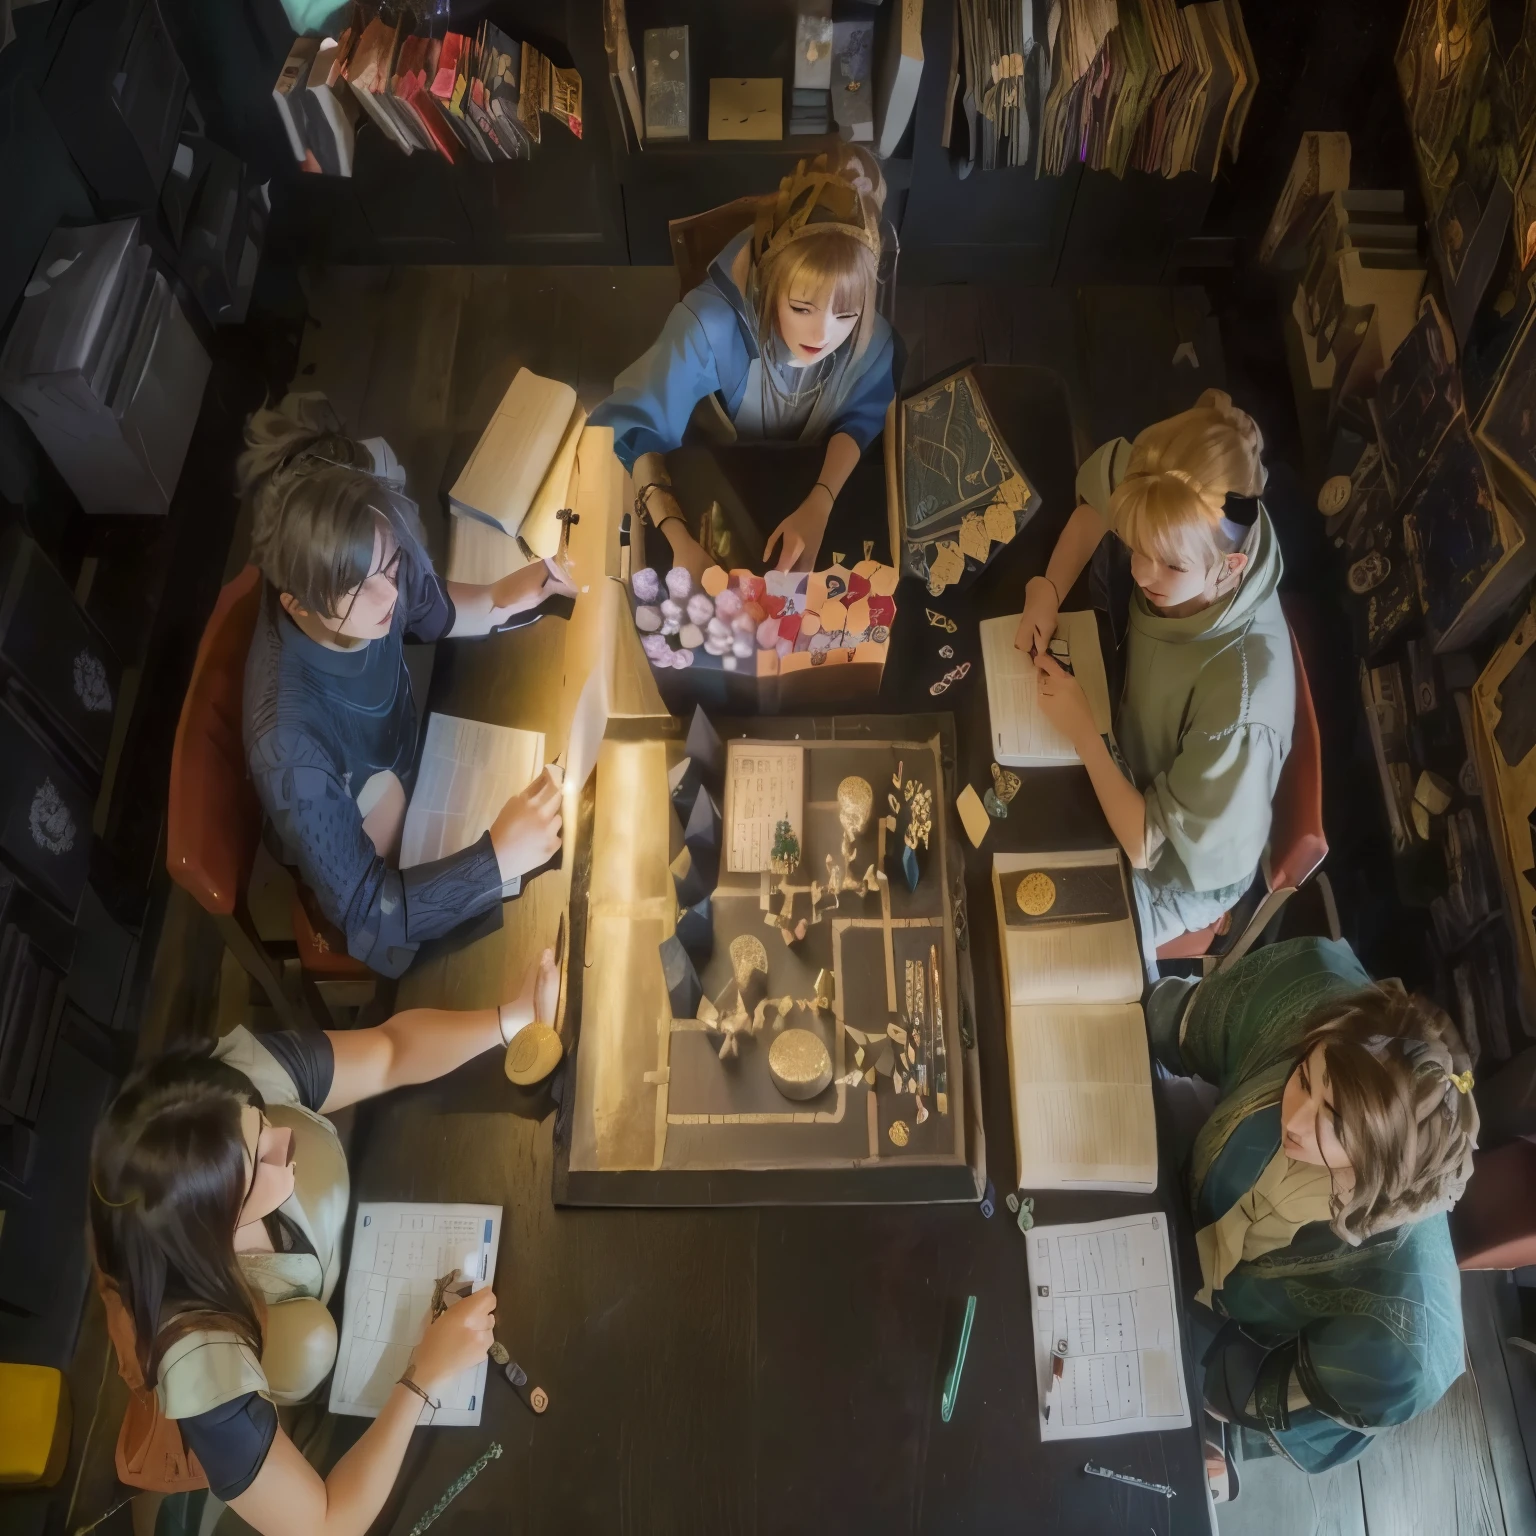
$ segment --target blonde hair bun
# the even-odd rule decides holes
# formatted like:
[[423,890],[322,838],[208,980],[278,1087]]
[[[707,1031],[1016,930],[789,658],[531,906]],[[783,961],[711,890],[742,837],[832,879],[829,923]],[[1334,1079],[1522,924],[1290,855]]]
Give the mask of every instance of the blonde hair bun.
[[1263,437],[1253,417],[1235,406],[1227,392],[1211,388],[1203,392],[1191,408],[1146,427],[1133,441],[1128,470],[1131,475],[1173,470],[1188,472],[1220,502],[1228,495],[1255,496],[1261,494],[1267,477],[1262,463]]

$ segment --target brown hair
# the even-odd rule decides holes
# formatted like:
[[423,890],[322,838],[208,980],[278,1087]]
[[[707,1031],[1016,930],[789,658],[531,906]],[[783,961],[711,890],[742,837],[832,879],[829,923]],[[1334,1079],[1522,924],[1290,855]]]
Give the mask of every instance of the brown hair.
[[198,1328],[229,1330],[259,1356],[265,1306],[246,1282],[234,1251],[234,1232],[245,1200],[248,1177],[240,1112],[245,1105],[264,1109],[263,1099],[244,1074],[194,1048],[176,1049],[132,1072],[96,1128],[92,1144],[89,1219],[96,1263],[116,1288],[133,1321],[139,1364],[146,1385],[154,1387],[166,1349],[185,1333]]
[[294,392],[284,396],[276,407],[265,406],[248,417],[244,437],[244,449],[235,463],[236,494],[250,501],[259,517],[262,502],[278,494],[295,475],[328,464],[370,470],[373,460],[368,449],[345,433],[339,418],[325,394],[318,392]]
[[1348,1195],[1334,1194],[1332,1229],[1352,1244],[1381,1231],[1449,1209],[1460,1196],[1471,1173],[1479,1121],[1471,1091],[1470,1058],[1454,1024],[1443,1010],[1426,998],[1406,992],[1398,981],[1386,981],[1320,1009],[1297,1048],[1297,1066],[1323,1046],[1335,1116],[1334,1127],[1353,1170],[1354,1184]]
[[885,197],[885,182],[875,159],[857,146],[843,145],[834,158],[819,155],[807,172],[803,162],[795,176],[784,178],[777,205],[760,217],[752,248],[757,254],[757,312],[759,345],[764,345],[775,327],[779,297],[799,291],[823,295],[837,313],[859,312],[853,357],[862,356],[874,331],[878,284],[878,225]]

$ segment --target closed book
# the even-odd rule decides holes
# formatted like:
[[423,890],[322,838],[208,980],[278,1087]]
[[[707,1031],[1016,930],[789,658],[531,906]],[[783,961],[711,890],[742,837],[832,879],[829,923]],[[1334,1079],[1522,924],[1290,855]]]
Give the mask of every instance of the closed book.
[[456,95],[456,89],[469,40],[464,34],[449,33],[443,38],[436,69],[429,88],[445,119],[471,154],[485,163],[496,157],[477,129],[464,113]]
[[645,88],[645,135],[650,140],[687,140],[690,136],[690,88],[689,31],[687,26],[647,29],[644,34],[643,61]]
[[430,88],[430,83],[435,77],[442,44],[438,39],[418,39],[423,46],[411,59],[411,68],[397,77],[394,88],[397,95],[411,108],[433,148],[451,164],[462,158],[462,145],[457,135],[449,125]]
[[871,142],[874,137],[873,95],[871,82],[874,39],[873,21],[857,20],[835,22],[831,92],[834,118],[844,139],[853,142]]
[[273,98],[295,159],[302,164],[306,151],[302,95],[294,95],[303,91],[320,39],[296,38],[273,90]]
[[921,33],[922,25],[922,0],[892,0],[897,7],[890,19],[886,47],[876,91],[876,153],[883,158],[893,154],[912,117],[924,61]]
[[830,15],[813,11],[801,11],[796,20],[795,61],[793,83],[796,90],[827,90],[831,88],[832,73],[833,24]]
[[323,121],[325,131],[334,147],[335,174],[350,178],[353,171],[356,126],[363,112],[354,94],[344,82],[344,69],[357,33],[348,30],[336,39],[322,39],[307,85],[305,102],[306,122]]
[[376,16],[363,30],[345,70],[345,77],[358,102],[388,140],[407,154],[414,152],[416,142],[403,131],[393,112],[388,109],[384,101],[398,43],[397,31]]

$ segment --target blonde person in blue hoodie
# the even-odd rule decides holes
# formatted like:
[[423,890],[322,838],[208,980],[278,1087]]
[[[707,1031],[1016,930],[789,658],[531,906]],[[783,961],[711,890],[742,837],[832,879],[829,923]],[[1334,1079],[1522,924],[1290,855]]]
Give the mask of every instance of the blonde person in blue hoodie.
[[[1111,828],[1130,861],[1148,972],[1155,976],[1155,949],[1181,934],[1200,930],[1220,918],[1248,888],[1267,844],[1275,789],[1291,743],[1295,712],[1295,664],[1277,591],[1284,566],[1273,527],[1259,498],[1265,482],[1258,426],[1221,391],[1211,390],[1187,411],[1148,427],[1132,442],[1115,438],[1086,459],[1076,480],[1079,500],[1043,575],[1030,580],[1015,644],[1037,660],[1044,711],[1079,751]],[[1136,589],[1131,599],[1124,688],[1114,723],[1123,766],[1096,731],[1081,685],[1048,654],[1060,603],[1105,535],[1111,532],[1128,547]]]

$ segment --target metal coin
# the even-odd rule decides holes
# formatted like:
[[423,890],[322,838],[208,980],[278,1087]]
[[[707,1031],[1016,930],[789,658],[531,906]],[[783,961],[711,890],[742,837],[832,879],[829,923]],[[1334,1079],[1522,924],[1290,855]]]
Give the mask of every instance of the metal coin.
[[904,1120],[895,1120],[888,1129],[888,1135],[891,1142],[898,1147],[903,1147],[907,1145],[910,1139],[910,1129]]
[[1016,899],[1021,910],[1028,916],[1041,916],[1049,912],[1056,902],[1056,885],[1047,873],[1036,870],[1024,875],[1017,888]]

